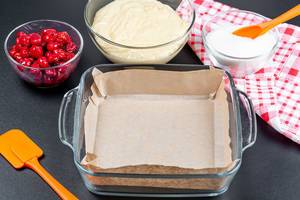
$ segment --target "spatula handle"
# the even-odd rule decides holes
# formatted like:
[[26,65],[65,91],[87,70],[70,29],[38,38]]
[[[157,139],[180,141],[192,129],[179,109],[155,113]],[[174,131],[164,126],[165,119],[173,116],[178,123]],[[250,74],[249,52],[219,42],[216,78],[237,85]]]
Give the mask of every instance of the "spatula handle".
[[45,182],[47,182],[50,187],[59,195],[61,199],[66,200],[75,200],[79,199],[75,196],[62,185],[50,174],[47,171],[39,162],[37,158],[33,158],[25,163],[25,166],[31,169],[37,173],[38,175],[42,177]]
[[297,5],[289,10],[285,12],[279,16],[275,18],[272,20],[268,21],[264,23],[263,24],[267,27],[264,32],[266,32],[276,26],[287,21],[300,15],[300,4]]

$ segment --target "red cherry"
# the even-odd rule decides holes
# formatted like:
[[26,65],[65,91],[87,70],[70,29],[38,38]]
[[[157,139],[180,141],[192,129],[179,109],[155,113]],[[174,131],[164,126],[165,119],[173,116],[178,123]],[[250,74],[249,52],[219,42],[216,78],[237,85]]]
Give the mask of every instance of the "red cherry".
[[75,55],[76,54],[67,52],[66,55],[66,61],[67,61],[73,58]]
[[31,61],[32,64],[34,62],[34,58],[29,57],[28,59]]
[[47,59],[49,63],[49,64],[53,64],[59,62],[59,57],[50,52],[46,52],[45,55],[45,56]]
[[60,43],[56,42],[49,42],[47,45],[47,49],[50,51],[52,51],[61,47]]
[[42,37],[42,41],[46,42],[44,43],[54,42],[56,39],[57,31],[54,29],[43,29],[41,32]]
[[25,66],[30,66],[31,64],[31,60],[27,58],[22,58],[20,61],[21,64]]
[[43,29],[41,32],[42,35],[51,34],[58,32],[54,29],[50,28],[48,29]]
[[53,52],[54,55],[57,56],[58,56],[59,60],[64,61],[66,60],[66,52],[62,49],[55,49]]
[[14,57],[15,53],[16,53],[18,52],[14,49],[13,49],[9,51],[10,56],[13,57]]
[[70,42],[71,42],[71,38],[68,33],[64,31],[65,32],[58,32],[57,34],[56,41],[61,43],[66,44]]
[[48,51],[45,53],[45,57],[47,58],[52,55],[52,53]]
[[22,47],[19,51],[21,57],[23,58],[27,58],[29,55],[29,51],[27,47]]
[[67,71],[67,67],[66,66],[61,66],[63,67],[59,67],[57,70],[58,74],[63,74]]
[[54,69],[47,69],[46,71],[45,69],[45,73],[48,77],[52,77],[53,78],[57,76],[56,70]]
[[16,50],[19,51],[20,51],[21,48],[22,50],[23,46],[21,44],[17,44],[15,45],[14,45]]
[[30,70],[29,68],[29,74],[33,75],[35,80],[40,80],[42,77],[42,73],[40,69],[35,68],[31,68]]
[[16,44],[20,44],[21,46],[20,42],[21,44],[20,37],[17,37],[16,40]]
[[58,55],[52,55],[51,59],[50,60],[54,61],[51,63],[55,63],[57,66],[59,63],[60,59]]
[[46,43],[52,42],[56,39],[55,38],[49,35],[43,35],[42,37],[42,41]]
[[48,54],[50,55],[47,54],[45,55],[49,64],[52,65],[55,61],[53,55],[54,54]]
[[71,42],[67,44],[66,47],[66,51],[72,53],[74,53],[76,51],[77,47],[75,43],[73,42]]
[[54,51],[53,49],[53,54],[59,54],[60,49],[55,49]]
[[19,37],[28,35],[24,32],[22,31],[18,32],[17,32],[16,36]]
[[23,58],[22,57],[19,52],[16,52],[13,57],[17,62],[21,62],[19,61]]
[[41,34],[35,33],[33,33],[29,35],[30,39],[31,46],[32,45],[38,45],[38,46],[42,44],[42,39],[40,35]]
[[57,74],[56,78],[59,82],[59,80],[64,80],[65,78],[66,76],[67,78],[66,67],[61,67],[57,69]]
[[26,35],[22,35],[24,36],[21,36],[16,39],[16,43],[19,44],[23,45],[24,46],[29,46],[30,44],[30,37]]
[[30,56],[34,58],[38,58],[43,56],[43,48],[41,46],[37,46],[35,45],[31,47],[29,51]]
[[41,57],[37,59],[38,65],[39,63],[40,68],[45,68],[49,67],[49,64],[46,57]]
[[17,53],[16,46],[17,45],[13,45],[9,51],[10,56],[13,57],[14,57],[15,53]]
[[40,68],[39,62],[38,61],[34,61],[31,66],[31,67],[36,68]]

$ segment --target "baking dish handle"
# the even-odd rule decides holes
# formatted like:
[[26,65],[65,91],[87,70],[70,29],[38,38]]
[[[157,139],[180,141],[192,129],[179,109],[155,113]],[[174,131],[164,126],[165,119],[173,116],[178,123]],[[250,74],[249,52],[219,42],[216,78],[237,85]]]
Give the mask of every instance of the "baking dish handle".
[[67,128],[68,124],[73,124],[73,121],[72,123],[68,123],[66,122],[73,119],[70,119],[70,116],[74,116],[74,114],[71,114],[70,105],[71,103],[75,101],[74,95],[75,96],[76,96],[78,89],[77,87],[67,92],[64,96],[60,107],[59,116],[59,123],[58,121],[59,127],[59,136],[62,143],[68,146],[73,150],[73,130],[70,129],[68,132]]
[[239,95],[243,97],[244,99],[245,108],[246,108],[250,125],[249,131],[248,135],[245,136],[243,132],[243,145],[242,150],[244,151],[255,143],[257,135],[257,131],[256,116],[252,102],[247,95],[243,92],[239,90],[238,91]]

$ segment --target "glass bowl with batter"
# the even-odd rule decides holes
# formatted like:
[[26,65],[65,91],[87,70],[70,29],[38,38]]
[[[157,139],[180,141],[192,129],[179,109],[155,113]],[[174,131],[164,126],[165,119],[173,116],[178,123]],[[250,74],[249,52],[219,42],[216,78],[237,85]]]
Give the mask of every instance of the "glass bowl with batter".
[[107,58],[114,63],[134,64],[139,63],[150,64],[162,64],[168,62],[179,53],[186,43],[195,19],[195,11],[190,0],[90,0],[86,5],[84,15],[85,22],[92,40],[101,53]]

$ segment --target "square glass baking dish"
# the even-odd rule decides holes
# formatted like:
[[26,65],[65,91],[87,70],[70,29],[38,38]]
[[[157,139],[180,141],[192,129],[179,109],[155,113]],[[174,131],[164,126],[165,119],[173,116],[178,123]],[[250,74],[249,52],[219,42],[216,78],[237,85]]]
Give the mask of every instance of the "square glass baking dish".
[[94,193],[102,195],[129,196],[154,197],[184,197],[213,196],[220,195],[226,191],[239,168],[241,164],[243,151],[254,144],[256,139],[256,117],[251,100],[247,96],[247,95],[235,87],[232,77],[228,72],[224,71],[224,77],[227,81],[228,85],[225,90],[227,94],[227,98],[229,107],[229,120],[230,134],[233,164],[225,170],[209,170],[204,173],[160,174],[144,174],[131,172],[127,173],[104,173],[94,172],[80,163],[86,154],[85,147],[84,116],[89,97],[91,96],[91,86],[93,82],[92,72],[95,67],[104,73],[110,71],[139,68],[153,70],[187,71],[196,70],[208,70],[210,66],[198,65],[173,64],[157,65],[142,64],[138,65],[126,65],[104,64],[94,66],[85,71],[81,78],[79,85],[66,93],[61,104],[59,116],[59,135],[62,142],[71,148],[74,154],[74,161],[88,190]]

